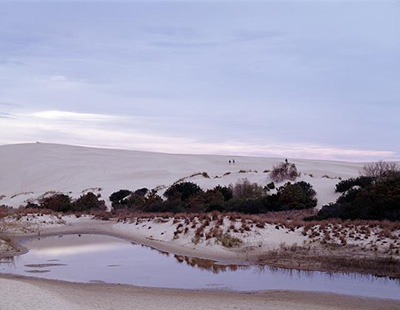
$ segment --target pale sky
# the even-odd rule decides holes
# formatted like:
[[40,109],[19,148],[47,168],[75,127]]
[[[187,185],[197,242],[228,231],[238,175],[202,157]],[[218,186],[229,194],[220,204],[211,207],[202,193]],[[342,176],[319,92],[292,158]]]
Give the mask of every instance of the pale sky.
[[25,1],[0,1],[0,144],[21,143],[34,141],[178,153],[199,153],[330,159],[359,161],[383,159],[400,159],[400,1],[394,1],[175,1]]

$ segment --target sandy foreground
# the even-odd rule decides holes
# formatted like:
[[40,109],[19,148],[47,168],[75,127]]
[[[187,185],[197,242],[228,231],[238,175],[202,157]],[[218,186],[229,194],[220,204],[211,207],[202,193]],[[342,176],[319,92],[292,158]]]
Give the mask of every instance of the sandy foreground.
[[375,309],[400,309],[400,301],[354,297],[330,294],[288,291],[272,291],[252,293],[242,293],[222,291],[188,290],[181,290],[150,288],[143,288],[124,285],[94,284],[86,284],[27,278],[10,277],[2,276],[0,280],[0,305],[2,310],[53,309],[66,309],[70,310],[87,309],[165,309],[271,309],[279,310],[302,309],[314,310],[325,309],[358,309],[362,310]]

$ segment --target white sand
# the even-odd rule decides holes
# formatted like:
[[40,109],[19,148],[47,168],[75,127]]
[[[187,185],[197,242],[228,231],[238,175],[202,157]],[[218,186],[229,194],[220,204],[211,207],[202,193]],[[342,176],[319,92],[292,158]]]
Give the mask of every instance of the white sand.
[[281,291],[273,291],[261,293],[239,293],[219,291],[201,291],[140,288],[122,285],[92,284],[82,284],[34,279],[0,278],[0,310],[45,310],[49,309],[66,310],[111,310],[115,309],[122,310],[150,310],[171,309],[175,310],[192,309],[200,310],[221,309],[234,309],[295,310],[299,309],[316,310],[373,310],[377,309],[386,310],[393,310],[400,309],[400,303],[396,301],[335,295],[331,294]]
[[[243,177],[264,186],[271,181],[265,170],[271,170],[273,166],[284,160],[284,158],[235,157],[237,163],[229,166],[228,162],[233,156],[179,155],[93,148],[38,143],[0,146],[0,204],[16,207],[26,203],[29,199],[35,200],[46,195],[50,195],[56,192],[62,192],[78,198],[83,192],[91,191],[101,194],[109,206],[108,198],[112,192],[125,188],[133,190],[144,187],[151,188],[160,187],[165,188],[182,178],[198,183],[204,189],[212,188],[217,185],[228,185],[236,182]],[[302,175],[298,180],[303,180],[311,183],[317,191],[318,197],[318,207],[336,200],[338,196],[334,191],[334,186],[339,181],[339,177],[344,179],[358,176],[363,164],[343,162],[312,160],[296,160],[288,159],[296,164]],[[199,172],[208,172],[210,179],[199,176],[186,178]],[[229,171],[230,175],[222,176]],[[238,173],[242,170],[248,172]]]

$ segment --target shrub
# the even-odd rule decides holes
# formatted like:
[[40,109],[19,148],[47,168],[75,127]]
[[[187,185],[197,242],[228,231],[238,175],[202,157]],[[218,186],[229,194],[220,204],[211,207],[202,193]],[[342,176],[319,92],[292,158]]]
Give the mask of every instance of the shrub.
[[25,207],[27,209],[36,209],[41,207],[37,204],[32,202],[28,202]]
[[293,184],[287,183],[283,186],[279,188],[277,194],[278,200],[282,206],[281,207],[282,210],[303,209],[314,208],[317,204],[316,193],[311,184],[303,181]]
[[142,188],[137,190],[132,194],[134,195],[144,197],[149,193],[149,189],[145,188]]
[[336,203],[324,206],[314,218],[320,220],[330,218],[373,220],[385,220],[396,221],[400,220],[400,175],[394,175],[378,179],[363,188],[351,189],[341,195],[336,202]]
[[202,172],[201,174],[204,178],[208,178],[209,180],[210,177],[207,172]]
[[283,162],[278,165],[273,167],[273,169],[270,174],[270,177],[274,182],[279,183],[285,180],[289,180],[293,181],[297,180],[295,179],[300,176],[300,174],[297,170],[296,164],[287,162]]
[[271,183],[267,184],[267,188],[270,190],[272,190],[276,188],[275,185],[275,183],[273,182],[269,182]]
[[231,200],[225,204],[225,211],[232,212],[236,212],[250,214],[255,214],[266,213],[268,210],[267,206],[269,205],[266,203],[261,199],[233,199]]
[[218,238],[218,241],[220,241],[222,245],[223,246],[229,248],[236,247],[242,244],[243,242],[241,239],[234,237],[227,233]]
[[177,200],[186,201],[191,197],[202,194],[203,190],[196,184],[191,182],[183,182],[181,183],[175,184],[168,188],[164,194],[165,197],[169,200]]
[[388,177],[395,174],[400,175],[400,168],[396,163],[392,162],[378,161],[380,162],[371,163],[364,165],[362,172],[362,175],[368,177],[379,178],[383,178]]
[[123,189],[121,190],[120,190],[111,194],[109,198],[112,203],[115,204],[122,204],[124,199],[125,198],[132,194],[131,190]]
[[155,204],[159,204],[163,202],[163,199],[157,194],[157,190],[155,189],[154,189],[150,191],[150,192],[147,196],[145,200],[144,209],[146,209],[150,207],[151,205]]
[[47,209],[58,212],[66,212],[71,210],[72,206],[71,202],[71,198],[69,196],[62,194],[55,194],[55,195],[45,198],[41,199],[39,202],[40,208]]
[[225,186],[223,187],[219,185],[210,191],[214,192],[218,192],[221,193],[225,201],[228,201],[233,198],[233,193],[231,188]]
[[183,202],[179,201],[160,201],[162,202],[158,202],[150,204],[146,209],[146,211],[151,212],[166,212],[179,213],[186,212],[186,210]]
[[349,190],[355,186],[360,186],[358,187],[364,188],[370,185],[376,179],[375,177],[365,176],[361,176],[357,178],[353,178],[346,180],[344,180],[338,183],[335,190],[337,192],[343,193]]
[[100,200],[99,200],[97,196],[91,192],[88,193],[83,195],[75,201],[72,203],[71,208],[72,211],[82,211],[106,209],[104,201]]
[[234,198],[239,199],[256,199],[261,197],[267,194],[266,192],[267,192],[265,188],[261,186],[256,183],[252,183],[247,179],[243,179],[234,185],[231,184],[230,187],[229,187],[232,193]]
[[204,193],[201,197],[201,202],[204,206],[203,211],[208,212],[214,211],[218,211],[222,212],[224,209],[224,204],[226,200],[225,199],[223,194],[218,190],[212,189],[214,190],[209,190]]

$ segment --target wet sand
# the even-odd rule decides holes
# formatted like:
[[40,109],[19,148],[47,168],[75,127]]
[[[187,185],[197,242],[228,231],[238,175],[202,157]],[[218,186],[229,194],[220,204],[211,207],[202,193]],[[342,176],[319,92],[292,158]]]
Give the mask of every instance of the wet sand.
[[355,297],[330,294],[289,291],[272,291],[252,293],[241,293],[225,291],[187,290],[162,289],[154,288],[143,288],[124,285],[71,283],[59,281],[0,275],[0,301],[2,310],[55,309],[65,310],[86,309],[108,309],[131,310],[138,309],[142,310],[163,309],[255,309],[294,310],[298,309],[317,310],[374,310],[378,309],[385,310],[400,310],[400,301]]

